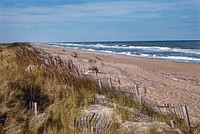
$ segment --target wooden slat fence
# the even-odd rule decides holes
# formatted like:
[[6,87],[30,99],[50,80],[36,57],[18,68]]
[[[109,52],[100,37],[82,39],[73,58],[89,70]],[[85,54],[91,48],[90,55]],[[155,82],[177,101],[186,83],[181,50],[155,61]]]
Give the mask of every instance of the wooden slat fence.
[[[144,105],[151,109],[152,110],[159,113],[163,115],[171,115],[172,119],[175,118],[177,118],[185,120],[188,124],[189,128],[190,126],[190,121],[188,112],[187,107],[185,104],[178,104],[166,103],[162,105],[160,105],[155,101],[146,96],[141,95],[138,90],[138,85],[135,85],[127,87],[119,87],[111,88],[115,85],[113,85],[111,77],[107,78],[100,79],[97,74],[96,74],[91,77],[94,79],[99,83],[99,87],[102,88],[109,85],[110,89],[115,89],[115,90],[120,92],[120,96],[121,95],[129,99],[139,103],[141,106]],[[95,104],[106,105],[112,106],[115,107],[117,106],[120,107],[125,110],[129,109],[130,110],[129,108],[120,106],[117,104],[116,104],[107,98],[95,98],[94,101]]]
[[96,113],[91,114],[93,115],[85,115],[81,117],[77,118],[74,119],[74,123],[75,133],[80,134],[105,134],[109,133],[110,130],[109,130],[112,125],[112,122],[108,120],[106,119],[108,118],[103,117],[103,116]]
[[96,104],[98,104],[103,106],[107,106],[116,107],[114,102],[110,99],[106,98],[105,96],[96,94],[97,95],[93,98],[93,102],[91,103]]
[[147,107],[151,110],[155,112],[158,112],[159,114],[160,110],[158,106],[158,103],[152,99],[149,98],[145,96],[140,96],[141,102],[141,104],[139,104]]
[[78,74],[80,77],[85,76],[86,72],[86,69],[82,67],[79,65],[75,65],[75,66],[77,70]]
[[148,107],[149,108],[154,111],[162,114],[166,114],[171,115],[172,118],[177,118],[177,117],[186,121],[187,122],[189,127],[190,127],[190,121],[188,111],[187,109],[187,105],[183,104],[174,104],[170,103],[162,105],[158,105],[158,103],[152,99],[148,98],[150,97],[140,95],[140,94],[138,90],[138,86],[136,85],[129,87],[122,87],[114,88],[121,93],[121,95],[140,103],[140,105],[144,105]]
[[128,99],[133,100],[133,101],[141,103],[141,97],[138,91],[138,90],[135,85],[133,86],[125,87],[121,87],[115,88],[117,92],[118,91],[119,91],[121,95]]
[[164,105],[160,105],[156,106],[161,110],[159,111],[163,114],[167,114],[170,115],[172,119],[175,118],[177,118],[182,119],[186,121],[189,127],[190,127],[190,120],[188,112],[187,106],[186,104],[182,104],[178,103],[177,104],[165,103]]
[[109,106],[114,108],[118,108],[126,111],[132,112],[135,116],[133,120],[137,119],[138,121],[138,119],[143,121],[146,122],[150,122],[154,121],[154,118],[144,114],[143,112],[137,109],[128,107],[126,106],[122,106],[114,102],[110,99],[109,99],[102,95],[96,95],[94,99],[93,98],[93,103],[96,104],[98,104],[104,106]]

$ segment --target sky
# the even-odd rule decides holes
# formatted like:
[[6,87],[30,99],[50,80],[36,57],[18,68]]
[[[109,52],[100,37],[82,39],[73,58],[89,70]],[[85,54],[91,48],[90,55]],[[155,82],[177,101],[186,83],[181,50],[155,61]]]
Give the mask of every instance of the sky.
[[133,41],[156,40],[200,40],[200,0],[0,0],[0,42],[65,42],[94,41]]

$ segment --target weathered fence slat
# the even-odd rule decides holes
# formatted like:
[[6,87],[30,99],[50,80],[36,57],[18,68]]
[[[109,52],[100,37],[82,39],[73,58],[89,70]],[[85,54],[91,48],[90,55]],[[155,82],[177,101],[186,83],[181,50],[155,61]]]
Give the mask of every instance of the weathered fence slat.
[[188,112],[187,107],[186,105],[182,105],[183,110],[185,117],[186,123],[187,121],[189,128],[190,126],[190,121]]
[[79,117],[81,118],[75,118],[74,121],[74,127],[76,131],[77,132],[83,134],[105,134],[109,132],[110,127],[112,123],[113,122],[109,121],[104,117],[103,117],[100,115],[96,113],[92,114],[94,115]]
[[113,87],[112,82],[111,76],[109,79],[109,87],[112,88]]
[[38,110],[36,109],[38,109],[37,106],[37,102],[34,102],[34,106],[35,116],[39,115],[38,114]]

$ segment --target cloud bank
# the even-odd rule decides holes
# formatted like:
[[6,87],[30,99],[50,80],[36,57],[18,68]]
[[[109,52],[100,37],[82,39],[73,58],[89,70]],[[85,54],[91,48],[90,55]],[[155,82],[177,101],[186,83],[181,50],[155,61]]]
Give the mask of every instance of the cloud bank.
[[[200,35],[200,4],[199,0],[0,0],[0,40],[9,41],[9,40],[32,41],[65,40],[67,39],[75,41],[80,40],[132,40],[177,39],[199,39]],[[59,33],[61,34],[54,34]]]
[[[23,7],[5,7],[0,9],[0,20],[7,22],[36,22],[41,23],[39,22],[60,21],[72,21],[76,20],[81,21],[134,21],[134,19],[141,19],[164,18],[176,18],[176,17],[184,19],[190,19],[190,16],[199,17],[199,7],[198,9],[199,4],[196,3],[196,1],[188,1],[180,0],[182,1],[170,2],[164,2],[142,1],[121,1],[99,2],[82,3],[76,4],[57,5],[53,6],[32,6],[28,5]],[[193,10],[192,14],[188,12]],[[187,12],[188,11],[187,15],[182,12]]]

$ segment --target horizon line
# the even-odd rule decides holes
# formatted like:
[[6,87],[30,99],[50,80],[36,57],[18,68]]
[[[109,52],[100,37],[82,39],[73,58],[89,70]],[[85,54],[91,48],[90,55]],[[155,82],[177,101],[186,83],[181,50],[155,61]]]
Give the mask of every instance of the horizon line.
[[176,41],[200,41],[200,39],[195,39],[181,40],[177,39],[179,40],[126,40],[128,41],[122,40],[117,40],[119,41],[115,40],[112,40],[108,41],[104,40],[106,41],[55,41],[51,42],[53,41],[49,42],[39,42],[42,43],[53,43],[58,42],[56,43],[66,42],[73,43],[74,42],[74,43],[78,42],[76,43],[81,42],[89,42],[87,43],[92,42],[155,42],[155,41],[159,42],[170,41],[168,42],[173,41],[171,42]]
[[200,41],[200,39],[189,39],[183,40],[179,39],[175,40],[174,39],[170,40],[126,40],[128,41],[122,40],[117,40],[119,41],[115,40],[111,40],[107,41],[106,40],[100,41],[52,41],[48,42],[47,40],[47,42],[41,41],[43,42],[37,41],[22,41],[6,42],[0,42],[0,44],[9,43],[60,43],[64,42],[71,43],[79,43],[83,42],[88,43],[92,42],[90,43],[95,42],[164,42],[166,41],[171,42],[186,41],[186,42],[193,41]]

